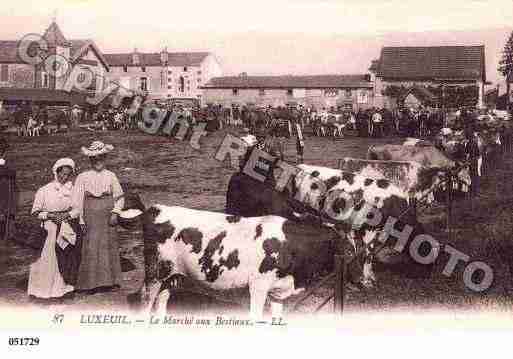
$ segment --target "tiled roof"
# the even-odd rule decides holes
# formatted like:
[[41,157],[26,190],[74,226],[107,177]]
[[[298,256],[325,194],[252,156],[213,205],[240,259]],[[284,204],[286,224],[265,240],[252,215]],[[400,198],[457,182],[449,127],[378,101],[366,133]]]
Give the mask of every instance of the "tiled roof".
[[63,45],[68,43],[62,32],[56,22],[52,22],[45,32],[43,36],[44,39],[51,45]]
[[377,75],[385,78],[418,80],[440,79],[455,80],[475,80],[479,79],[486,80],[485,65],[485,50],[484,46],[440,46],[438,47],[384,47],[381,52],[381,56],[376,64],[372,64],[371,68],[377,70]]
[[373,88],[368,75],[316,75],[314,76],[238,76],[220,77],[212,78],[203,88],[265,88],[269,89],[274,88]]
[[91,42],[92,42],[92,40],[86,39],[74,39],[69,41],[71,45],[71,56],[74,57],[86,46]]
[[96,45],[93,40],[87,39],[78,39],[74,40],[70,40],[71,48],[71,57],[72,61],[78,60],[88,48],[92,48],[96,55],[102,63],[106,69],[108,69],[108,65],[107,61],[104,56]]
[[[168,52],[168,66],[193,66],[198,65],[211,53],[207,52],[186,52],[182,53],[174,52]],[[125,65],[129,66],[133,66],[132,57],[132,53],[119,53],[115,54],[104,54],[105,59],[110,66],[121,66]],[[161,66],[161,53],[144,53],[138,52],[139,62],[138,66]]]
[[62,90],[45,89],[25,88],[0,88],[0,99],[8,101],[31,101],[54,102],[85,104],[86,94],[75,92],[69,92]]
[[0,41],[0,63],[18,63],[22,62],[17,53],[18,41],[12,41],[9,40],[5,41]]

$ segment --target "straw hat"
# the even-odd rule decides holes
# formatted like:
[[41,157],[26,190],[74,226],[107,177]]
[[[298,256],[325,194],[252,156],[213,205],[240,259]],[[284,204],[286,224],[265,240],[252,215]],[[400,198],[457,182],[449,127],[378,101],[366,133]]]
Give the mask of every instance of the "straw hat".
[[103,142],[99,141],[93,141],[89,147],[90,148],[82,147],[81,149],[82,153],[87,156],[90,157],[106,154],[113,150],[114,148],[115,147],[109,144],[104,144]]

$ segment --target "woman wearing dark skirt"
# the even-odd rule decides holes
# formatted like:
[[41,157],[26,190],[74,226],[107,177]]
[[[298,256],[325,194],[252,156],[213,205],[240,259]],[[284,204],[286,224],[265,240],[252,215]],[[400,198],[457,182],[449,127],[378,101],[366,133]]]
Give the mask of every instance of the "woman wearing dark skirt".
[[82,153],[90,158],[92,169],[82,173],[77,177],[72,195],[73,215],[78,216],[82,215],[87,229],[82,246],[82,255],[76,287],[78,290],[93,293],[100,291],[106,291],[119,288],[121,281],[121,270],[118,239],[116,227],[118,213],[122,210],[124,203],[122,188],[115,174],[105,168],[105,156],[113,149],[113,145],[106,145],[99,141],[95,141],[87,148],[82,147]]

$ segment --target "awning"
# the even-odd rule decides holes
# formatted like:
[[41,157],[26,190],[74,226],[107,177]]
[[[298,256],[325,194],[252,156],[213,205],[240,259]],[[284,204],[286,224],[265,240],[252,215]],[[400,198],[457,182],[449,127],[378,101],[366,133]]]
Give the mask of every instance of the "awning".
[[74,104],[83,105],[87,104],[86,99],[89,94],[81,93],[75,91],[69,92],[62,90],[22,88],[8,88],[0,88],[0,100],[7,102],[20,102],[25,101],[50,104]]

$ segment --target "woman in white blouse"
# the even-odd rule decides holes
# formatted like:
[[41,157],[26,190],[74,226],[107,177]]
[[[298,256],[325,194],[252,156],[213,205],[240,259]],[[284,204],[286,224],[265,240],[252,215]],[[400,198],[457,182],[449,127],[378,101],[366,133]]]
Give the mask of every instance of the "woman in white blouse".
[[77,289],[92,294],[101,291],[107,291],[119,288],[121,281],[121,270],[118,239],[116,228],[118,213],[123,209],[124,201],[122,188],[115,174],[105,168],[105,156],[113,149],[113,145],[107,145],[99,141],[95,141],[88,148],[82,147],[83,154],[89,157],[92,169],[84,172],[77,176],[72,196],[73,214],[74,219],[82,215],[87,229],[82,244],[82,253],[77,282]]
[[70,218],[72,185],[71,178],[75,168],[75,164],[73,160],[68,158],[62,158],[57,161],[53,167],[54,179],[55,180],[40,188],[36,193],[32,210],[32,214],[38,217],[47,232],[47,237],[40,257],[30,268],[28,287],[28,293],[32,298],[45,299],[53,299],[60,298],[69,293],[73,292],[74,287],[65,283],[63,278],[59,270],[55,246],[58,239],[58,225]]

